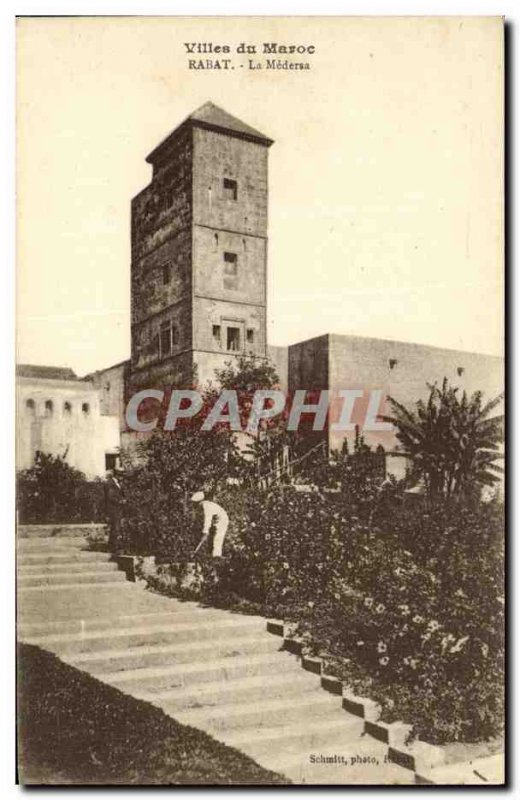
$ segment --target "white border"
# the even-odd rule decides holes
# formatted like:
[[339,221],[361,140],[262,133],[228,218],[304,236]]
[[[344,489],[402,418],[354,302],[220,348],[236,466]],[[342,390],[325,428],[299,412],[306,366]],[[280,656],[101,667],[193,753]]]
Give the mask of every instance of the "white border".
[[[516,129],[514,110],[518,103],[518,78],[514,49],[520,12],[519,0],[399,0],[300,0],[296,3],[286,0],[214,0],[121,0],[59,1],[49,2],[5,0],[0,9],[0,72],[2,108],[0,131],[3,168],[0,186],[0,241],[2,250],[0,287],[0,350],[2,385],[0,412],[6,422],[1,441],[0,477],[1,549],[2,578],[0,582],[2,602],[0,620],[3,637],[2,662],[2,695],[5,701],[2,707],[0,737],[0,777],[2,798],[18,797],[24,789],[15,786],[14,651],[14,424],[14,325],[15,194],[14,167],[15,146],[14,125],[15,70],[14,16],[93,15],[249,16],[352,16],[503,15],[510,26],[510,71],[508,78],[512,87],[512,105],[509,109],[509,147],[513,148],[513,133]],[[513,202],[514,188],[517,184],[518,170],[511,153],[510,196],[511,215],[509,280],[511,328],[510,353],[510,372],[511,397],[516,396],[516,362],[513,358],[518,349],[518,326],[514,323],[519,281],[512,282],[516,264],[513,242],[513,232],[519,221]],[[510,752],[512,782],[516,789],[516,753],[513,749],[518,709],[510,707],[509,734],[512,744]],[[519,548],[510,546],[510,590],[513,594]],[[511,640],[510,679],[513,684],[517,648]],[[515,509],[511,506],[509,524],[510,542],[515,542]],[[74,790],[46,790],[46,796],[73,797]],[[341,791],[367,798],[367,789],[346,786]],[[518,445],[518,434],[511,423],[510,445]],[[516,481],[509,484],[512,503],[520,486]],[[174,789],[177,795],[193,796],[195,790]],[[445,796],[456,796],[460,790],[455,788],[444,792]],[[98,796],[108,797],[110,789],[97,789]],[[269,789],[271,796],[283,797],[285,792]],[[317,788],[306,796],[323,796],[323,792]],[[510,597],[510,608],[518,609],[515,597]],[[508,693],[510,704],[515,688],[510,684]],[[465,789],[463,794],[477,796],[477,791]],[[497,794],[499,790],[489,788],[485,794]],[[140,793],[150,794],[152,789],[143,788]],[[208,792],[202,786],[195,794]],[[511,623],[509,632],[512,640],[514,631]],[[386,791],[374,789],[368,795]],[[411,790],[414,797],[421,790]]]

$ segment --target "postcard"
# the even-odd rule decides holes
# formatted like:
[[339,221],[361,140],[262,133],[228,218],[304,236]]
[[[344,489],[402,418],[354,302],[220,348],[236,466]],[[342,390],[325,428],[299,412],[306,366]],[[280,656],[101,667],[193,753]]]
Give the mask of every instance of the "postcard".
[[504,20],[499,17],[275,17],[31,16],[17,19],[17,497],[18,781],[25,785],[373,785],[502,785],[504,780]]

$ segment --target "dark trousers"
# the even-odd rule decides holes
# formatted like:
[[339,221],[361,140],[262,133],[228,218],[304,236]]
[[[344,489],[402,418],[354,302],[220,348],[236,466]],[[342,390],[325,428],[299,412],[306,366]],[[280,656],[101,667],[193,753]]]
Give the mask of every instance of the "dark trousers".
[[108,515],[109,536],[108,541],[109,551],[114,552],[122,547],[121,530],[121,513],[119,511],[114,511]]

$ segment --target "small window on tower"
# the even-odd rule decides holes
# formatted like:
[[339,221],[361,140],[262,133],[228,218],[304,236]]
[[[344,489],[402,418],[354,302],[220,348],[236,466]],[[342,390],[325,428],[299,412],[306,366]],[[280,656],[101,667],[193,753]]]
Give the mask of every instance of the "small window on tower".
[[224,274],[230,276],[237,276],[237,271],[238,259],[236,253],[228,252],[224,252]]
[[169,264],[167,264],[162,266],[162,275],[163,285],[168,285],[166,284],[170,283],[171,277],[171,268]]
[[172,330],[171,323],[168,321],[161,324],[160,329],[159,346],[160,344],[160,356],[162,357],[166,356],[170,354],[172,350]]
[[224,271],[223,286],[225,290],[234,290],[238,289],[238,258],[236,253],[228,252],[224,252]]
[[235,351],[235,352],[240,350],[240,332],[239,328],[233,327],[227,327],[227,350],[230,351]]
[[212,332],[213,338],[220,346],[221,340],[221,326],[216,324],[215,323],[212,327]]
[[246,339],[248,344],[253,344],[254,342],[254,330],[252,329],[247,329],[246,334]]
[[224,198],[229,200],[236,201],[238,193],[237,185],[237,181],[229,178],[224,178],[223,181]]

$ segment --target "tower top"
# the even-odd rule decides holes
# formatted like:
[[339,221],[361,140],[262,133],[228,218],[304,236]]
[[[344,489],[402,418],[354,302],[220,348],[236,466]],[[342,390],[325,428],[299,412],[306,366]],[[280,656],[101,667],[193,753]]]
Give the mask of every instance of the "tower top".
[[182,130],[189,126],[202,128],[228,134],[232,136],[261,144],[268,148],[274,141],[257,130],[238,119],[209,100],[193,112],[162,141],[146,158],[147,162],[153,164],[161,160],[172,141],[178,134]]

